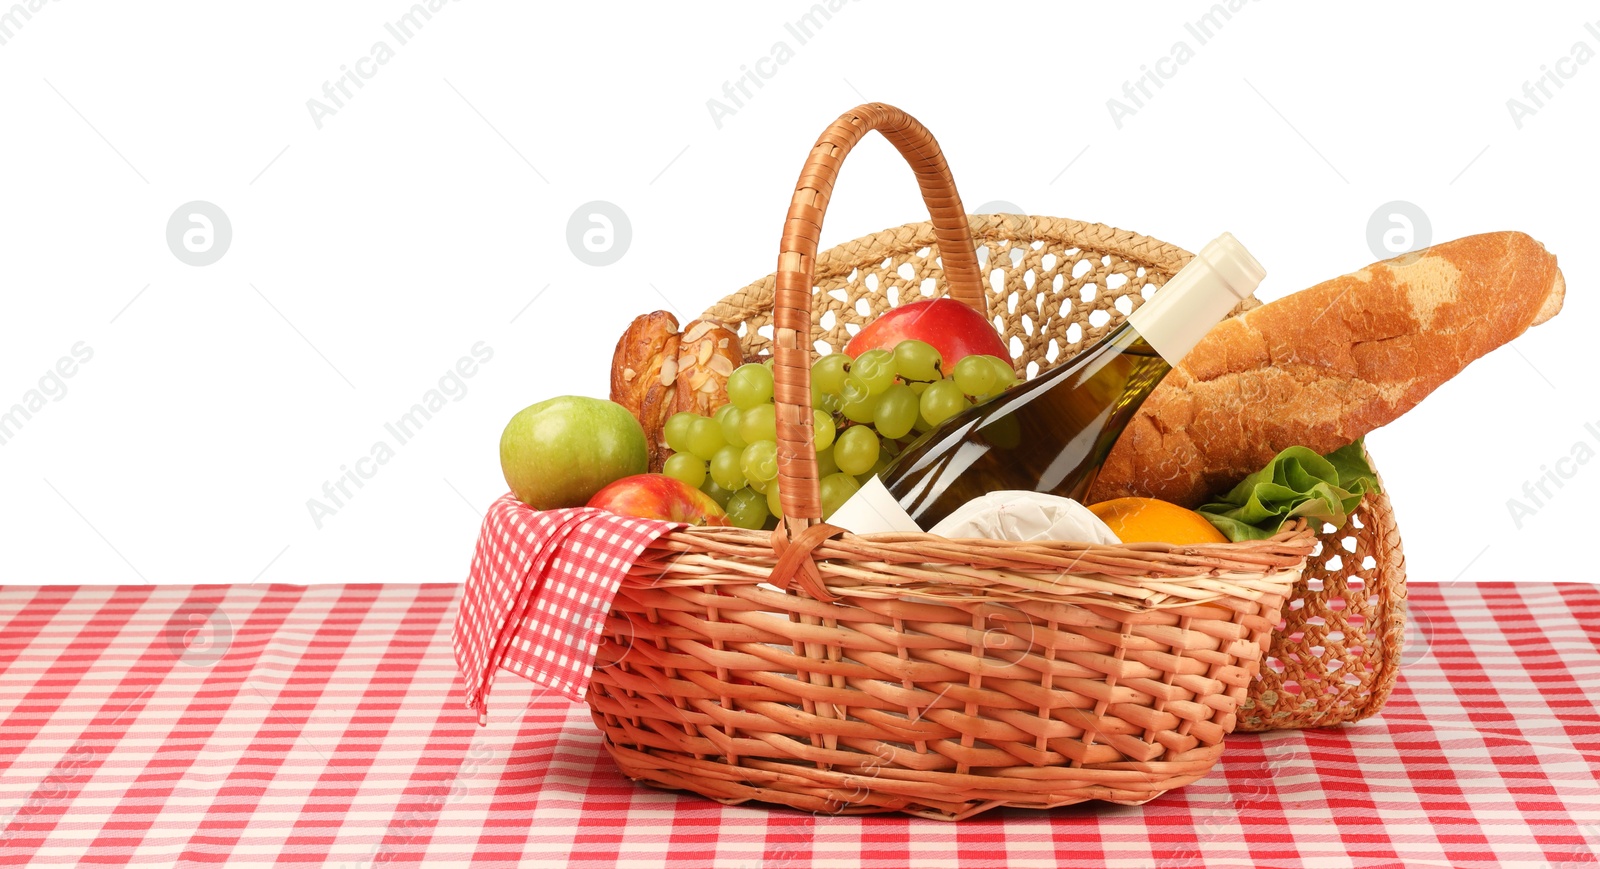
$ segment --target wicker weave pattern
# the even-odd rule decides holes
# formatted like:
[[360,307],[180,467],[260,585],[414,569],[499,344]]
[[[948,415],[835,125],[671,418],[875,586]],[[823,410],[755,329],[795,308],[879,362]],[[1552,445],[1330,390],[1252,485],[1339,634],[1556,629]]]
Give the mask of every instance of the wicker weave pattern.
[[[1067,358],[1115,328],[1123,318],[1193,256],[1174,246],[1107,226],[1055,218],[1012,215],[972,215],[969,222],[987,285],[988,310],[994,323],[1030,377],[1045,365]],[[834,247],[818,256],[816,266],[817,299],[812,312],[818,353],[840,349],[860,327],[898,304],[944,295],[945,279],[931,222],[923,222],[890,229]],[[719,301],[704,316],[738,329],[748,356],[767,355],[771,347],[774,278],[770,275]]]
[[[1344,533],[1321,535],[1320,550],[1291,596],[1261,680],[1254,684],[1239,723],[1240,731],[1326,726],[1362,719],[1380,709],[1396,679],[1404,617],[1404,559],[1388,498],[1381,495],[1365,503]],[[1102,225],[1049,217],[1006,215],[972,215],[970,224],[987,281],[988,311],[1030,377],[1044,365],[1069,357],[1111,330],[1192,256],[1186,251],[1146,237]],[[944,281],[931,224],[925,222],[897,227],[833,247],[817,256],[817,304],[814,315],[820,351],[841,347],[861,326],[894,305],[940,294]],[[766,352],[771,331],[772,279],[771,275],[728,296],[708,310],[705,316],[737,329],[750,356]]]
[[782,592],[761,581],[775,562],[769,535],[733,529],[695,529],[666,536],[636,566],[615,601],[587,699],[612,755],[626,775],[661,786],[688,789],[729,803],[757,800],[828,814],[896,811],[953,820],[1002,805],[1043,808],[1094,799],[1136,804],[1203,776],[1217,759],[1259,665],[1262,650],[1312,540],[1292,531],[1260,543],[1178,549],[1159,544],[1124,547],[939,540],[928,535],[874,535],[825,541],[813,551],[835,604]]
[[[894,811],[954,820],[998,806],[1043,808],[1094,799],[1137,804],[1208,773],[1233,728],[1316,537],[1301,522],[1268,541],[1188,547],[950,540],[930,534],[852,535],[820,521],[808,383],[812,350],[837,348],[868,318],[921,295],[949,294],[992,314],[1026,374],[1071,355],[1126,315],[1188,259],[1180,249],[1108,227],[1038,218],[968,217],[932,134],[898,108],[872,103],[847,112],[825,130],[807,157],[786,217],[775,275],[721,302],[705,315],[740,331],[745,355],[772,355],[783,520],[772,534],[736,529],[690,529],[663,535],[634,567],[612,604],[602,653],[586,696],[618,767],[635,779],[731,802],[755,800],[831,814]],[[932,219],[819,252],[822,221],[840,164],[860,138],[876,128],[912,166]]]
[[1381,494],[1365,501],[1341,532],[1325,528],[1284,613],[1284,619],[1275,633],[1269,657],[1240,715],[1239,731],[1253,731],[1328,726],[1362,719],[1379,711],[1393,688],[1399,670],[1405,619],[1404,559],[1388,496]]

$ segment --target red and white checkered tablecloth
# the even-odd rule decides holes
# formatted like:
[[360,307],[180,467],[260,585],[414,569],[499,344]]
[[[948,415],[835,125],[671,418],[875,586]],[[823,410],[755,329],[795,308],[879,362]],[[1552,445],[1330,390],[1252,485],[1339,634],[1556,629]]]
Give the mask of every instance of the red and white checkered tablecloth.
[[610,605],[628,570],[655,538],[682,526],[675,523],[629,517],[593,507],[537,511],[508,494],[494,502],[485,515],[457,617],[454,639],[456,659],[466,684],[466,702],[486,721],[488,693],[502,669],[579,700],[585,695]]
[[1569,584],[1413,586],[1417,633],[1400,683],[1383,716],[1342,729],[1233,736],[1219,770],[1201,781],[1137,808],[1089,804],[1046,812],[1001,810],[955,825],[897,816],[829,817],[716,803],[636,786],[614,770],[584,707],[515,678],[497,684],[487,728],[467,708],[450,641],[459,585],[0,588],[0,865],[467,865],[745,867],[879,866],[1372,867],[1600,867],[1600,588]]

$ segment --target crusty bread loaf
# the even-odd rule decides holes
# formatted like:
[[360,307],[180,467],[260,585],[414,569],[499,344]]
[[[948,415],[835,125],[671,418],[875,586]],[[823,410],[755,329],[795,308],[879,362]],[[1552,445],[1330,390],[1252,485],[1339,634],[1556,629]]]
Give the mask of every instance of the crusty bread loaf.
[[1372,265],[1249,311],[1214,327],[1149,398],[1117,442],[1087,498],[1088,503],[1131,495],[1155,497],[1193,507],[1223,492],[1288,446],[1304,445],[1322,454],[1334,450],[1399,417],[1472,361],[1555,315],[1562,305],[1564,282],[1555,260],[1537,241],[1520,232],[1497,232],[1463,238]]
[[638,419],[646,435],[650,472],[659,472],[672,452],[664,442],[664,423],[674,413],[686,411],[708,416],[727,402],[726,384],[729,376],[743,361],[737,334],[712,321],[694,320],[680,335],[676,318],[668,311],[656,311],[637,317],[620,338],[613,352],[610,399],[625,407]]
[[659,472],[669,452],[663,441],[663,426],[676,397],[676,378],[677,356],[680,339],[677,320],[669,311],[657,311],[635,318],[615,346],[610,376],[610,398],[630,411],[640,422],[646,436],[650,471]]

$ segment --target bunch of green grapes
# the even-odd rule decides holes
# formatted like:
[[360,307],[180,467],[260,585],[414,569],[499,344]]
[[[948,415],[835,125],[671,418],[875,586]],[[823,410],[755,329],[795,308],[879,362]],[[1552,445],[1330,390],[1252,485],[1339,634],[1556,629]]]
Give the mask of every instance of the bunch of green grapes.
[[[1017,378],[1010,362],[993,356],[973,355],[963,358],[946,373],[938,350],[926,342],[905,339],[892,350],[870,350],[853,359],[839,352],[820,357],[811,368],[814,445],[823,515],[825,519],[894,458],[912,440],[973,405],[994,398]],[[662,472],[710,494],[727,512],[732,525],[749,529],[771,528],[782,515],[779,497],[773,372],[769,361],[739,366],[726,382],[729,402],[709,417],[689,412],[676,413],[665,423],[665,441],[673,452]]]

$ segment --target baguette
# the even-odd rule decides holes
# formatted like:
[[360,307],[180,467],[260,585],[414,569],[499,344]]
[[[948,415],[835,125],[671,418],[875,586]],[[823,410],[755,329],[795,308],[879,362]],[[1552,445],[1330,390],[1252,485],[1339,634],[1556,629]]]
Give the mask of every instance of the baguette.
[[1152,496],[1193,508],[1229,488],[1288,446],[1303,445],[1321,454],[1340,448],[1400,416],[1471,362],[1555,315],[1563,305],[1564,281],[1555,260],[1537,241],[1520,232],[1497,232],[1463,238],[1375,264],[1257,308],[1217,325],[1189,354],[1148,399],[1117,441],[1086,499],[1086,504],[1124,496]]

